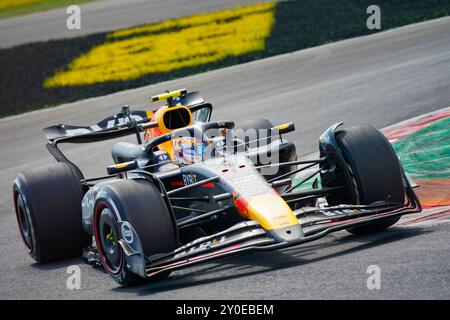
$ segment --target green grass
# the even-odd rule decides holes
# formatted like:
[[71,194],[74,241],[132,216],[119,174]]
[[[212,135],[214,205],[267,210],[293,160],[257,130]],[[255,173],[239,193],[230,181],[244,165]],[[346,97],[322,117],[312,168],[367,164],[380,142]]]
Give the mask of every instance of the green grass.
[[[368,30],[366,26],[366,8],[374,2],[370,0],[299,0],[297,1],[284,1],[277,4],[275,15],[276,21],[270,36],[266,41],[265,50],[239,56],[228,57],[217,62],[176,70],[172,72],[146,75],[138,79],[123,81],[113,81],[91,85],[46,89],[42,86],[45,80],[59,70],[66,70],[71,61],[94,47],[107,41],[108,32],[70,39],[66,39],[23,45],[12,48],[0,50],[0,117],[16,114],[124,90],[220,68],[333,42],[354,37],[376,33],[377,31]],[[375,3],[382,8],[382,31],[409,24],[450,15],[450,0],[379,0]]]
[[51,9],[67,6],[75,4],[81,4],[95,0],[46,0],[38,2],[29,4],[25,4],[13,7],[2,9],[0,11],[0,19],[1,19],[32,13],[50,10]]
[[450,118],[448,118],[416,132],[398,141],[393,143],[393,147],[400,158],[406,172],[416,179],[425,179],[450,178]]

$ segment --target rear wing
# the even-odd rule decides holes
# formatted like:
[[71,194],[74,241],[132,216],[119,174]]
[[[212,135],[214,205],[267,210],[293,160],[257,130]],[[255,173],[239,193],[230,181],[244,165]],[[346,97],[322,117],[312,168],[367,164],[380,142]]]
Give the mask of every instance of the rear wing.
[[[103,131],[103,132],[115,130],[125,126],[130,122],[130,118],[126,114],[119,113],[119,114],[112,116],[106,118],[94,125],[88,126],[78,126],[62,124],[54,125],[43,129],[45,136],[47,140],[52,141],[62,138],[94,133]],[[152,111],[131,111],[131,118],[138,122],[144,122],[149,121],[152,115]]]

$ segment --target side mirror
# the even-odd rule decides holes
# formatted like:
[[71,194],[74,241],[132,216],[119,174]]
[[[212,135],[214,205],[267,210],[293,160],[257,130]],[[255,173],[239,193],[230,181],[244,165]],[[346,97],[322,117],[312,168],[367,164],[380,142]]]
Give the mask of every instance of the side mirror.
[[274,134],[284,134],[289,133],[295,131],[295,126],[293,122],[289,122],[291,123],[282,124],[270,129],[270,131]]

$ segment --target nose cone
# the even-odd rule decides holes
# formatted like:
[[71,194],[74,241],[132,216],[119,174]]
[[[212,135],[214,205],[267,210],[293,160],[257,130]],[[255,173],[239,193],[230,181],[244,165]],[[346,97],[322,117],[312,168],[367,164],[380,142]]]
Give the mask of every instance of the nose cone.
[[284,228],[299,225],[298,220],[286,202],[278,195],[274,191],[274,193],[265,194],[252,197],[247,206],[247,216],[251,219],[259,222],[265,230],[270,230]]

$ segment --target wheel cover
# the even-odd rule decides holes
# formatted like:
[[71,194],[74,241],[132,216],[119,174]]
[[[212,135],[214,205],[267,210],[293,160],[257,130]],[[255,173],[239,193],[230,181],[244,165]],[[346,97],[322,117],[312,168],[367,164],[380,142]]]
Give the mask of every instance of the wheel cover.
[[29,217],[27,213],[28,209],[20,194],[17,194],[16,201],[16,214],[19,226],[19,230],[23,241],[27,248],[27,250],[31,252],[33,245],[33,241],[32,232],[30,224]]
[[105,268],[112,274],[117,274],[121,272],[123,263],[123,251],[118,241],[118,232],[116,228],[116,220],[112,211],[107,204],[103,202],[99,204],[95,213],[94,226],[96,244],[101,259]]

